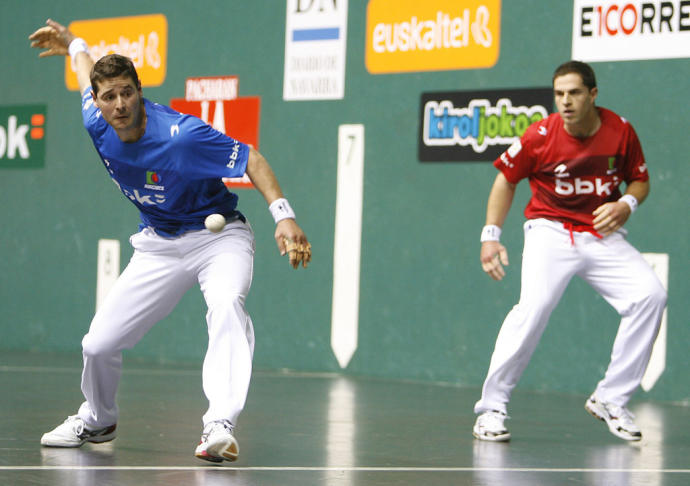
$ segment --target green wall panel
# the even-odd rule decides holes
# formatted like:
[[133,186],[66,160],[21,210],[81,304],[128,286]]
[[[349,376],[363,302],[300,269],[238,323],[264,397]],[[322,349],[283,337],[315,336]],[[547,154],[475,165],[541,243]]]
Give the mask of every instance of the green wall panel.
[[[258,238],[253,287],[248,302],[257,334],[256,368],[337,371],[339,367],[329,347],[338,126],[347,123],[365,124],[364,201],[362,240],[359,347],[345,373],[396,378],[442,381],[471,386],[481,385],[501,320],[518,299],[523,210],[529,196],[526,183],[521,185],[503,233],[512,260],[506,280],[497,284],[484,275],[478,262],[479,234],[484,218],[485,202],[496,171],[487,163],[420,163],[416,158],[420,94],[431,91],[504,89],[548,86],[554,67],[570,57],[572,10],[571,2],[502,1],[500,60],[490,69],[372,75],[364,68],[366,1],[349,1],[346,85],[344,100],[284,102],[282,96],[286,4],[278,0],[253,2],[209,0],[192,4],[183,1],[57,2],[34,0],[27,12],[25,1],[1,1],[0,106],[42,104],[47,106],[45,166],[37,169],[0,168],[3,220],[0,230],[0,348],[77,352],[94,310],[97,239],[110,237],[121,241],[123,266],[132,254],[127,239],[137,229],[138,215],[108,179],[81,124],[78,94],[65,90],[63,59],[38,59],[26,37],[49,17],[62,21],[161,13],[168,19],[168,63],[166,79],[160,87],[144,88],[145,96],[162,104],[183,96],[186,77],[235,74],[240,78],[240,96],[261,96],[260,151],[268,158],[314,247],[314,260],[307,271],[293,271],[275,250],[272,219],[261,196],[254,191],[240,190],[240,208],[249,216]],[[661,400],[690,402],[688,369],[689,313],[682,303],[688,294],[687,155],[690,151],[686,102],[690,94],[688,58],[651,61],[594,63],[600,89],[598,102],[631,120],[642,141],[651,172],[652,195],[628,223],[630,241],[642,251],[670,253],[667,368],[650,397]],[[583,282],[573,281],[555,312],[520,386],[535,389],[588,393],[604,373],[619,320],[615,312]],[[206,335],[203,300],[198,290],[191,290],[170,317],[158,324],[129,355],[163,362],[200,361],[205,349]]]

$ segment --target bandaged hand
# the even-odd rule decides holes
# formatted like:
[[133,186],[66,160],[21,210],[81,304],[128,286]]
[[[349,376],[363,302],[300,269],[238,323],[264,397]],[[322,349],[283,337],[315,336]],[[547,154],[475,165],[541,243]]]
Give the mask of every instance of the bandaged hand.
[[311,246],[306,236],[294,219],[285,219],[278,222],[276,227],[275,238],[281,255],[288,255],[290,265],[295,269],[299,268],[300,262],[305,269],[311,260]]

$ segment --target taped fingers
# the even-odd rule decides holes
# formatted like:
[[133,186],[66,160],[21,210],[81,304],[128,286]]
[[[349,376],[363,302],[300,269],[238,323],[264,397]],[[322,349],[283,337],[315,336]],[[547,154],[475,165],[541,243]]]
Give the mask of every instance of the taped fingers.
[[308,242],[304,243],[298,242],[284,237],[285,248],[289,257],[289,262],[292,267],[296,269],[301,262],[305,269],[311,260],[311,246]]
[[297,268],[299,264],[299,257],[298,252],[299,248],[299,244],[290,239],[285,238],[284,241],[286,251],[288,254],[290,264],[293,268]]

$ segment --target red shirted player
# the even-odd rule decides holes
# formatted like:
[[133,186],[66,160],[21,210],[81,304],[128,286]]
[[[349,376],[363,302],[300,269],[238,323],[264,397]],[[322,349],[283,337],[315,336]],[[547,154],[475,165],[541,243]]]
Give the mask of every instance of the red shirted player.
[[[553,77],[554,96],[558,112],[529,127],[525,134],[494,162],[499,171],[488,199],[486,225],[482,230],[480,259],[484,270],[496,281],[503,278],[508,260],[506,248],[499,242],[500,230],[511,206],[517,182],[529,178],[532,196],[525,210],[526,217],[520,301],[507,315],[498,336],[481,396],[474,409],[478,416],[472,433],[478,440],[509,441],[510,434],[504,424],[511,394],[529,361],[552,312],[571,278],[576,275],[584,279],[610,303],[622,317],[607,372],[585,404],[587,412],[606,422],[611,432],[622,439],[633,441],[641,440],[641,433],[626,405],[641,381],[655,340],[666,301],[666,292],[653,271],[639,252],[625,240],[624,222],[649,193],[649,179],[640,143],[631,124],[611,111],[595,106],[597,90],[594,72],[589,65],[574,60],[557,67]],[[620,186],[624,182],[625,194],[621,197]]]
[[592,227],[593,211],[604,203],[616,201],[621,197],[619,186],[622,182],[648,181],[644,157],[637,135],[629,123],[611,111],[604,108],[597,108],[601,124],[596,134],[583,139],[569,134],[565,128],[560,114],[556,113],[530,126],[522,138],[493,163],[511,184],[516,184],[522,179],[528,177],[533,196],[525,210],[526,219],[544,218]]

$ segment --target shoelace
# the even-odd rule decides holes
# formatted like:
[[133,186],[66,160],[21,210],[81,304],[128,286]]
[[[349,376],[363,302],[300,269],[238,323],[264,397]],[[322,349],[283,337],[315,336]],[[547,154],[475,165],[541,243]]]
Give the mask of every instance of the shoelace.
[[626,426],[633,426],[635,425],[633,420],[634,416],[627,408],[615,405],[608,405],[608,411],[611,416],[616,419],[622,424]]
[[[494,429],[496,428],[503,427],[503,420],[510,418],[505,414],[500,412],[492,411],[481,416],[480,424],[483,426]],[[492,425],[489,427],[487,426]]]
[[70,416],[65,420],[65,423],[69,423],[72,427],[76,435],[79,436],[83,433],[84,429],[84,422],[76,415]]
[[202,440],[207,440],[208,436],[216,432],[221,431],[227,432],[233,435],[234,427],[229,421],[225,420],[223,421],[214,421],[207,425],[202,434]]

